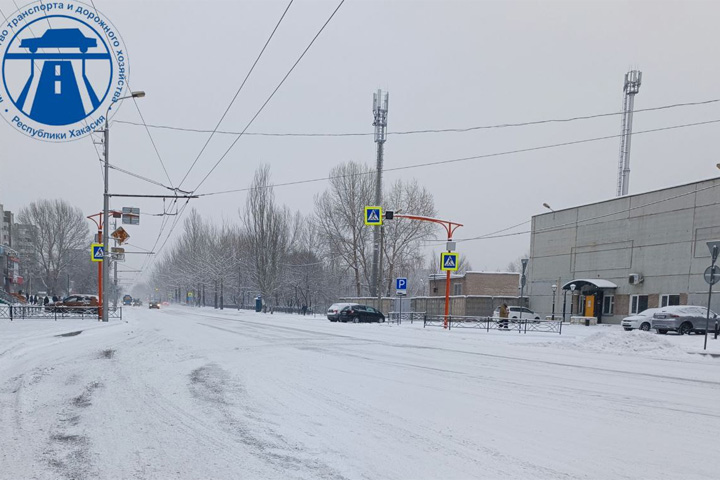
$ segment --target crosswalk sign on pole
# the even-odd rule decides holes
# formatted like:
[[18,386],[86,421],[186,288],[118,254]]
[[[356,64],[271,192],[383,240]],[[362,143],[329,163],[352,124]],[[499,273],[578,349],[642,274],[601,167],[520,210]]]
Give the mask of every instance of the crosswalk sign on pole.
[[441,271],[457,271],[459,266],[459,253],[455,252],[443,252],[441,255]]
[[382,207],[376,206],[366,206],[364,220],[365,218],[365,224],[371,226],[378,226],[382,225],[382,221],[383,217],[382,212]]
[[95,243],[94,242],[91,246],[91,260],[94,262],[99,262],[103,261],[104,257],[104,251],[103,244]]

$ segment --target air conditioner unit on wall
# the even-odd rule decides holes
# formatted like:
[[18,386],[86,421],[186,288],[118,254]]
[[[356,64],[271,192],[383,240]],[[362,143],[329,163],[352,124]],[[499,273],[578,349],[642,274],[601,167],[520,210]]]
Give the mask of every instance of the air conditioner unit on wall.
[[630,273],[628,280],[629,284],[634,285],[642,283],[644,279],[642,275],[636,273],[632,273],[631,275]]

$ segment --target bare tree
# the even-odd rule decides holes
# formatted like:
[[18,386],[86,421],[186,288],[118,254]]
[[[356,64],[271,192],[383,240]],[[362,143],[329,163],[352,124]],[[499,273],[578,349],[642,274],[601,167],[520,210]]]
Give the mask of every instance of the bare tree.
[[[387,291],[391,291],[396,273],[401,273],[405,276],[413,274],[416,268],[420,268],[423,262],[421,251],[423,241],[431,238],[438,228],[436,223],[398,218],[384,223],[384,231],[383,253],[384,259],[384,277],[386,281]],[[388,209],[398,210],[407,214],[432,217],[436,214],[432,194],[423,187],[420,187],[416,180],[405,182],[397,180],[384,195],[384,202]]]
[[371,230],[364,225],[364,206],[371,205],[374,194],[375,178],[367,166],[353,162],[349,162],[337,166],[330,171],[330,189],[315,197],[316,213],[316,220],[320,233],[327,244],[330,254],[341,261],[343,267],[351,271],[354,279],[355,295],[362,296],[364,286],[370,284],[370,271],[368,267],[372,257]]
[[241,217],[247,234],[252,276],[262,296],[268,301],[274,298],[277,303],[277,294],[282,280],[283,260],[292,244],[291,214],[287,208],[278,206],[275,201],[273,188],[270,182],[270,167],[266,165],[259,168],[255,173],[250,192],[247,198],[245,210]]
[[80,209],[71,205],[64,200],[48,200],[44,199],[32,203],[28,206],[21,209],[18,216],[21,223],[33,225],[36,233],[33,243],[35,271],[39,279],[50,294],[60,293],[61,288],[58,283],[61,275],[66,274],[73,260],[72,251],[89,247],[89,230],[85,217]]

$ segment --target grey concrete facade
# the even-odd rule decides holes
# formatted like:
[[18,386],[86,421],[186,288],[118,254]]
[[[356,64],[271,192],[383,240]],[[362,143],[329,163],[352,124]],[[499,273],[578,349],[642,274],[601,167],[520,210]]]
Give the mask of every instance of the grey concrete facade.
[[[564,296],[567,296],[567,312],[573,304],[573,314],[577,314],[582,301],[581,294],[596,294],[606,304],[596,303],[595,314],[605,323],[618,323],[634,309],[659,307],[666,302],[706,306],[708,287],[702,273],[712,263],[706,241],[720,240],[720,178],[708,180],[543,214],[532,217],[531,252],[528,274],[528,291],[531,309],[546,313],[551,311],[553,296],[551,285],[557,285],[556,312],[562,314]],[[598,290],[589,284],[574,295],[562,291],[562,286],[577,279],[604,280],[614,283],[618,288]],[[712,310],[720,311],[720,291],[712,301]],[[643,280],[633,285],[629,280],[630,274],[639,274]],[[612,313],[602,310],[612,304]]]

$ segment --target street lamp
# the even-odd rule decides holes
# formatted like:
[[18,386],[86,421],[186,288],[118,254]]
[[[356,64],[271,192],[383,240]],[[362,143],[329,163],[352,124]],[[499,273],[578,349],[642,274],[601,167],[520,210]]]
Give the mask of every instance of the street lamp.
[[[109,267],[107,263],[110,257],[108,253],[109,234],[109,192],[108,194],[109,181],[109,111],[117,101],[129,98],[141,98],[145,96],[145,91],[133,91],[130,95],[119,98],[111,103],[106,110],[104,136],[104,183],[103,206],[103,219],[102,223],[103,231],[103,236],[102,240],[103,248],[102,285],[106,286],[109,285]],[[108,295],[102,294],[102,322],[108,322]]]
[[574,292],[576,288],[576,286],[574,283],[570,285],[571,295],[571,307],[570,312],[571,318],[573,314],[574,302],[575,304],[574,296]]
[[556,211],[547,203],[543,203],[543,207],[547,208],[548,209],[554,213]]
[[556,319],[554,318],[555,312],[555,305],[557,285],[555,284],[553,284],[551,288],[552,288],[553,295],[552,304],[552,316],[551,318],[553,322]]
[[524,288],[526,284],[526,277],[525,273],[529,259],[523,257],[521,260],[522,271],[521,276],[521,288],[520,301],[521,305],[519,317],[519,321],[518,325],[522,324],[522,317],[524,305],[523,301],[524,293]]

